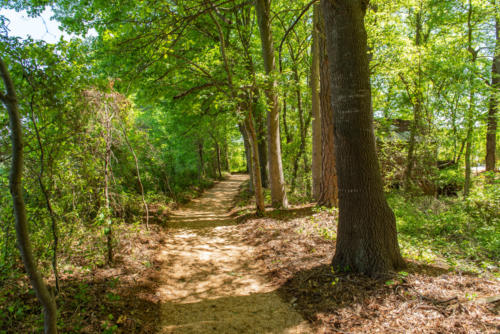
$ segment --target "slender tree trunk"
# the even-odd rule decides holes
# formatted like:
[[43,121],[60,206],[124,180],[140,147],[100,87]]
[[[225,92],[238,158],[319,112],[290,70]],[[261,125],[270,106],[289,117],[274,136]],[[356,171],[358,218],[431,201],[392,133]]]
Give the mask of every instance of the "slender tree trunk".
[[496,6],[496,1],[493,1],[495,18],[496,47],[492,64],[491,95],[487,123],[486,148],[486,171],[495,171],[496,161],[496,143],[497,121],[497,113],[499,102],[498,94],[500,94],[500,22]]
[[216,155],[217,161],[217,166],[218,174],[220,179],[222,178],[221,165],[221,154],[220,147],[218,141],[215,141]]
[[311,80],[310,84],[311,88],[312,112],[312,192],[314,201],[318,201],[320,194],[321,168],[322,151],[321,146],[321,120],[320,116],[321,110],[320,105],[319,82],[319,62],[320,64],[318,34],[319,30],[318,25],[320,10],[319,5],[314,5],[312,42],[311,51],[312,56],[311,75]]
[[247,134],[249,140],[252,162],[252,168],[255,194],[256,204],[256,215],[261,216],[265,211],[265,205],[260,172],[259,159],[257,139],[252,117],[252,112],[249,108],[247,116],[245,120],[245,130]]
[[467,133],[466,138],[465,153],[464,157],[465,161],[465,175],[464,190],[463,194],[465,198],[469,196],[471,187],[471,161],[472,139],[473,129],[472,112],[474,100],[474,93],[472,88],[471,88],[469,100],[469,108],[467,118]]
[[[470,193],[471,185],[471,158],[472,142],[474,122],[473,118],[475,103],[474,74],[471,74],[469,78],[470,85],[469,102],[469,106],[468,111],[466,117],[467,126],[467,130],[465,152],[465,175],[464,190],[463,194],[464,198],[468,197]],[[473,12],[473,8],[471,0],[469,0],[468,9],[468,19],[467,23],[468,29],[468,50],[471,55],[471,62],[474,67],[478,55],[478,51],[474,49],[472,44],[473,32],[472,20]]]
[[288,112],[287,103],[287,92],[286,89],[283,93],[283,110],[282,114],[283,120],[283,128],[285,136],[286,143],[288,144],[292,142],[292,140],[288,126],[287,117],[287,110]]
[[262,52],[265,70],[267,75],[267,86],[265,90],[268,103],[267,121],[268,129],[268,152],[271,194],[272,203],[273,207],[277,207],[288,208],[288,203],[286,193],[282,166],[279,121],[279,110],[278,97],[276,93],[277,81],[273,77],[275,70],[275,58],[273,42],[271,30],[270,9],[270,0],[255,0],[255,5],[258,21],[262,46]]
[[111,151],[112,136],[111,131],[111,124],[112,116],[109,111],[109,107],[106,100],[103,101],[105,110],[104,109],[105,125],[105,144],[104,175],[104,189],[105,201],[106,215],[107,225],[105,231],[106,238],[107,242],[107,260],[109,266],[113,263],[113,233],[111,220],[110,215],[110,209],[109,186],[110,173]]
[[322,206],[329,207],[337,206],[337,182],[336,159],[334,149],[334,112],[331,101],[330,92],[330,87],[331,83],[329,71],[329,62],[327,52],[327,42],[325,36],[325,24],[323,15],[320,15],[318,25],[319,30],[318,35],[318,39],[320,63],[320,102],[321,142],[321,151],[322,155],[321,164],[320,192],[318,200],[318,204]]
[[[267,137],[264,117],[261,112],[256,111],[254,116],[257,129],[256,130],[257,138],[258,142],[259,156],[262,185],[265,188],[269,187],[268,163],[267,152]],[[257,99],[256,94],[253,99]],[[256,105],[256,101],[254,101],[254,105]]]
[[[252,55],[249,51],[251,48],[250,42],[251,38],[251,32],[245,34],[240,30],[238,30],[242,45],[245,51],[246,67],[252,79],[253,85],[252,93],[253,115],[255,121],[256,133],[258,144],[258,148],[260,165],[260,169],[262,185],[264,188],[268,187],[267,159],[266,140],[266,134],[265,123],[263,113],[256,108],[259,99],[260,93],[257,87],[255,67]],[[250,32],[252,28],[250,22],[251,21],[249,12],[246,12],[247,16],[238,23],[246,26]]]
[[146,227],[148,231],[149,229],[149,210],[145,197],[145,193],[140,173],[140,170],[137,156],[128,138],[128,136],[126,130],[124,126],[122,126],[122,131],[127,145],[133,156],[135,164],[137,176],[137,178],[140,188],[142,200],[146,215]]
[[44,150],[41,138],[36,121],[34,114],[33,105],[33,99],[30,106],[31,110],[31,114],[30,114],[38,144],[40,152],[40,161],[39,159],[40,166],[38,178],[39,185],[45,200],[47,209],[51,220],[51,229],[53,238],[53,242],[52,266],[54,274],[56,292],[58,293],[60,289],[59,286],[59,277],[57,263],[58,241],[58,228],[55,214],[53,210],[49,193],[45,186],[43,181],[44,175]]
[[385,198],[375,144],[367,48],[367,39],[364,23],[367,1],[359,0],[322,0],[325,23],[331,83],[330,89],[334,113],[335,135],[335,149],[339,188],[339,217],[336,250],[332,263],[335,269],[362,273],[373,276],[404,266],[397,240],[395,217]]
[[230,168],[229,149],[227,141],[227,138],[224,138],[224,166],[226,171],[229,172],[231,171]]
[[244,141],[245,155],[246,159],[247,171],[249,174],[250,178],[250,182],[249,187],[251,192],[255,191],[254,190],[254,178],[253,163],[251,153],[251,149],[249,141],[249,137],[246,129],[244,123],[240,124],[239,125],[239,129]]
[[[421,130],[420,124],[421,122],[422,105],[421,82],[422,72],[420,47],[422,43],[422,14],[420,10],[416,14],[416,18],[415,45],[418,50],[418,57],[417,72],[418,74],[416,84],[415,100],[413,103],[413,121],[411,125],[408,147],[407,164],[404,176],[404,187],[405,191],[409,191],[412,184],[412,179],[413,169],[415,165],[416,155],[415,153],[417,144],[416,139]],[[410,94],[409,90],[407,94]],[[408,96],[411,100],[411,96]]]
[[199,166],[199,176],[200,182],[203,177],[204,177],[205,173],[204,165],[203,146],[203,141],[204,140],[200,139],[198,141],[198,148]]
[[44,316],[44,333],[57,334],[57,313],[56,304],[53,297],[38,270],[34,257],[28,231],[28,225],[25,205],[22,192],[23,154],[23,137],[21,123],[21,119],[18,108],[18,102],[14,86],[3,59],[0,59],[0,75],[4,83],[6,90],[6,94],[0,93],[0,99],[6,107],[10,118],[10,126],[12,145],[12,164],[10,176],[10,190],[12,197],[16,231],[19,250],[27,273],[38,299],[42,305]]
[[[300,79],[297,67],[295,63],[293,67],[293,76],[296,86],[295,90],[297,101],[297,105],[299,120],[299,127],[300,141],[299,150],[297,155],[294,159],[292,176],[291,187],[291,192],[293,193],[295,189],[299,164],[301,158],[305,153],[306,146],[306,142],[307,128],[305,124],[304,115],[302,104],[302,99],[300,85]],[[295,62],[296,59],[292,60]]]

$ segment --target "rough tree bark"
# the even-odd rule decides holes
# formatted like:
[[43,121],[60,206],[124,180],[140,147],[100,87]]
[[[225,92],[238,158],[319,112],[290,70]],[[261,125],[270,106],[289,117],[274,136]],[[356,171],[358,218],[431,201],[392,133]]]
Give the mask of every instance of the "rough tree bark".
[[279,123],[279,108],[278,97],[276,93],[277,80],[274,77],[276,67],[273,40],[272,38],[270,17],[271,13],[270,8],[270,0],[255,0],[255,7],[257,15],[262,47],[263,60],[268,82],[265,91],[268,104],[267,121],[269,172],[270,176],[271,198],[273,207],[278,207],[287,208],[288,204],[285,187],[281,155],[281,149]]
[[500,87],[500,22],[496,6],[496,1],[492,1],[495,11],[495,22],[496,46],[492,66],[491,93],[487,124],[486,147],[486,171],[495,171],[496,161],[496,143],[497,121],[497,113],[499,102],[498,96]]
[[312,193],[314,201],[318,201],[320,193],[321,167],[322,152],[321,147],[321,126],[320,111],[319,78],[319,64],[320,60],[319,58],[318,27],[318,20],[320,13],[320,9],[318,5],[314,5],[313,24],[312,41],[311,52],[312,56],[311,75],[311,80],[310,84],[311,88],[312,112],[312,179]]
[[334,121],[333,112],[330,95],[330,85],[329,62],[327,54],[327,47],[325,33],[325,24],[323,16],[321,14],[318,22],[318,40],[320,63],[320,94],[321,148],[322,157],[321,160],[321,167],[320,190],[318,201],[319,206],[332,207],[337,206],[337,175],[334,148]]
[[31,243],[29,237],[26,210],[22,192],[23,156],[23,139],[21,123],[21,119],[18,108],[18,101],[14,86],[3,59],[0,59],[0,75],[4,83],[6,94],[0,92],[0,99],[6,107],[10,118],[10,126],[12,145],[12,163],[10,177],[10,191],[12,196],[15,221],[15,226],[19,250],[27,273],[38,299],[42,305],[44,314],[44,332],[52,334],[57,333],[57,311],[54,299],[38,270],[33,254]]
[[403,267],[404,263],[398,246],[395,217],[385,198],[375,144],[367,48],[367,39],[364,23],[367,1],[363,0],[322,0],[331,82],[330,91],[334,113],[335,135],[335,150],[339,189],[339,218],[336,251],[332,262],[333,268],[361,273],[373,276]]

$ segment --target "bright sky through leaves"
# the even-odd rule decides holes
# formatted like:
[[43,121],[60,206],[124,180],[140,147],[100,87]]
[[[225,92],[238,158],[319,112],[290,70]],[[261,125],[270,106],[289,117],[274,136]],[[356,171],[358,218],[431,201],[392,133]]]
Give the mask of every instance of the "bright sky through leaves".
[[[60,40],[61,36],[66,40],[69,40],[74,35],[70,35],[64,32],[59,29],[59,23],[51,18],[54,14],[51,9],[46,9],[39,17],[31,17],[24,11],[16,12],[15,10],[7,9],[0,9],[0,15],[5,17],[10,21],[7,25],[9,30],[9,36],[21,37],[21,38],[25,39],[29,36],[36,40],[43,40],[49,43],[56,43]],[[92,29],[88,35],[92,36],[96,34]]]

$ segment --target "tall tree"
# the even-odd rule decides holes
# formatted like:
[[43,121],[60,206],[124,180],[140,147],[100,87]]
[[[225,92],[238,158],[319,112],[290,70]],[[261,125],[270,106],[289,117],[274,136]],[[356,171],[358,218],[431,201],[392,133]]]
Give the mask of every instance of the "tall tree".
[[[469,195],[471,187],[471,165],[472,143],[474,128],[475,93],[475,74],[470,72],[469,77],[470,88],[469,93],[469,104],[466,116],[466,125],[467,129],[465,151],[465,180],[463,194],[465,198]],[[473,48],[473,22],[472,22],[474,10],[471,0],[469,0],[468,3],[467,28],[467,49],[470,54],[470,63],[475,67],[478,56],[478,50]]]
[[261,41],[262,51],[262,55],[267,76],[267,81],[265,89],[268,104],[267,117],[267,123],[269,174],[271,193],[271,198],[273,207],[288,207],[282,164],[279,122],[279,107],[278,98],[276,90],[277,86],[277,82],[274,76],[276,67],[273,40],[271,28],[271,0],[255,0],[255,7],[257,15]]
[[320,61],[319,52],[319,29],[318,24],[320,13],[319,5],[314,5],[313,23],[312,42],[311,51],[312,57],[310,86],[311,86],[312,118],[312,168],[312,193],[314,201],[319,201],[320,193],[322,153],[321,146],[321,112],[319,88],[319,72],[320,70],[319,65]]
[[318,202],[319,206],[332,207],[337,205],[337,182],[336,159],[334,149],[334,115],[331,102],[330,91],[331,81],[329,71],[329,60],[327,54],[327,44],[325,32],[325,22],[322,16],[319,19],[318,25],[320,68],[320,103],[321,139],[321,164],[320,191]]
[[413,111],[413,119],[411,124],[409,141],[408,143],[407,164],[404,177],[404,186],[406,191],[409,191],[411,186],[412,176],[416,158],[417,137],[421,134],[422,128],[421,124],[423,95],[422,92],[422,77],[423,73],[422,68],[422,59],[421,50],[423,35],[422,28],[423,22],[422,3],[421,1],[415,15],[415,32],[414,45],[417,50],[417,76],[414,83],[415,91],[413,98],[413,100],[410,91],[409,85],[401,73],[401,78],[407,87],[409,98],[412,103]]
[[496,142],[497,122],[497,118],[499,102],[500,78],[500,21],[497,6],[497,2],[494,0],[492,2],[494,10],[495,24],[495,45],[491,75],[491,92],[490,103],[488,113],[486,143],[486,171],[495,171],[496,159]]
[[55,302],[53,297],[46,285],[37,267],[34,257],[28,231],[28,225],[25,205],[23,195],[22,183],[23,167],[23,137],[21,123],[21,117],[18,108],[18,103],[17,96],[14,85],[3,59],[0,59],[0,75],[4,83],[6,94],[0,92],[0,99],[6,107],[10,118],[10,126],[12,145],[12,164],[10,178],[10,191],[12,196],[16,230],[18,245],[24,265],[36,294],[43,307],[44,313],[44,332],[52,334],[57,333],[57,311]]
[[367,37],[364,25],[364,18],[368,3],[364,0],[322,0],[331,82],[330,91],[334,113],[336,162],[339,188],[339,218],[336,251],[331,264],[338,270],[347,270],[367,274],[372,276],[402,267],[404,263],[397,240],[395,217],[386,200],[384,195],[375,144],[367,48]]

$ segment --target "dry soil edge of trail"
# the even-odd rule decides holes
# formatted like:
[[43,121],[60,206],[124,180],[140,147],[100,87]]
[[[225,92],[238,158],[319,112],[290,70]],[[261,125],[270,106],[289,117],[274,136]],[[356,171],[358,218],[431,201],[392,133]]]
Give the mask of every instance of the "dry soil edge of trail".
[[253,247],[249,245],[228,213],[232,203],[242,183],[248,179],[247,175],[236,174],[221,182],[197,199],[173,213],[166,238],[167,242],[159,252],[158,259],[163,263],[160,275],[160,285],[157,292],[161,305],[160,333],[198,333],[202,334],[249,333],[283,333],[290,334],[313,333],[311,327],[292,306],[281,299],[266,278],[258,273],[262,263],[255,260]]

